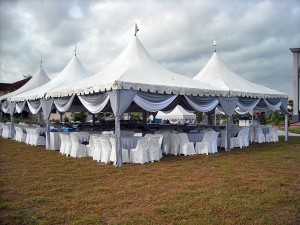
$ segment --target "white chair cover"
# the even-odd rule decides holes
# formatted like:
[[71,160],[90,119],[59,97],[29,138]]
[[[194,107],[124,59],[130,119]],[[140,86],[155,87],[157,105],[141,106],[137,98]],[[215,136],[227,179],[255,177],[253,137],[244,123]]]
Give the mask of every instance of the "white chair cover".
[[32,145],[36,146],[39,145],[45,145],[46,143],[46,141],[45,136],[41,136],[40,134],[42,133],[42,129],[40,128],[32,128],[31,131],[33,142],[32,140]]
[[213,131],[206,131],[203,138],[201,142],[197,142],[195,148],[196,153],[199,154],[207,154],[207,156],[210,152],[211,154],[211,149],[213,134],[216,132],[212,130]]
[[255,128],[254,129],[255,137],[255,141],[256,143],[260,143],[265,142],[265,136],[262,132],[262,128],[261,127],[257,127]]
[[94,150],[93,153],[93,160],[96,160],[98,162],[102,161],[101,160],[102,146],[101,145],[100,136],[92,136],[91,138],[93,141]]
[[[116,147],[115,140],[116,140],[115,137],[110,137],[110,141],[111,143],[112,149],[110,157],[110,161],[113,162],[114,165],[116,165],[116,150],[115,145]],[[122,162],[125,163],[129,163],[129,157],[128,150],[126,149],[122,149]]]
[[101,135],[100,137],[100,141],[102,149],[101,156],[101,162],[108,163],[110,162],[110,157],[112,149],[111,143],[110,141],[110,137],[107,135]]
[[65,154],[66,143],[64,134],[63,133],[59,133],[60,141],[60,149],[59,150],[61,154]]
[[179,153],[179,146],[180,148],[179,143],[180,145],[179,140],[177,133],[170,133],[169,136],[170,134],[171,147],[170,154],[174,155],[178,155]]
[[212,136],[211,143],[211,150],[210,150],[212,154],[218,153],[218,148],[217,150],[218,145],[217,141],[218,143],[218,140],[219,132],[214,132]]
[[163,143],[162,141],[163,149],[163,153],[167,155],[168,154],[170,154],[171,150],[171,145],[170,134],[166,132],[164,132],[163,134],[162,132],[163,138]]
[[189,155],[193,155],[195,154],[195,150],[193,142],[189,142],[188,135],[185,133],[178,133],[178,136],[180,144],[180,148],[179,153],[185,155],[185,156]]
[[244,129],[241,129],[238,134],[237,137],[232,137],[231,140],[231,148],[240,147],[240,148],[244,147]]
[[148,138],[145,138],[143,137],[138,140],[137,145],[135,149],[131,149],[130,154],[130,162],[134,163],[138,163],[143,164],[147,162],[149,162],[147,154],[147,142]]
[[79,138],[79,134],[75,132],[73,133],[71,133],[70,136],[72,144],[71,153],[71,157],[77,158],[86,157],[87,155],[86,146],[80,143]]
[[162,153],[162,149],[163,135],[161,134],[156,134],[153,136],[161,138],[159,140],[159,147],[160,145],[159,150],[159,158],[160,160],[163,156]]
[[242,129],[244,130],[243,137],[243,145],[244,147],[248,147],[249,145],[249,139],[250,131],[249,127],[246,127]]
[[62,134],[64,135],[65,145],[64,154],[65,152],[66,156],[70,156],[71,154],[72,147],[72,143],[71,140],[70,135],[66,134]]
[[3,123],[2,128],[3,126],[2,137],[7,139],[10,138],[11,138],[10,125],[8,124],[4,124]]
[[149,138],[148,137],[147,152],[148,160],[152,162],[153,163],[155,161],[159,161],[160,159],[160,155],[161,143],[160,141],[161,137],[157,136],[153,136]]

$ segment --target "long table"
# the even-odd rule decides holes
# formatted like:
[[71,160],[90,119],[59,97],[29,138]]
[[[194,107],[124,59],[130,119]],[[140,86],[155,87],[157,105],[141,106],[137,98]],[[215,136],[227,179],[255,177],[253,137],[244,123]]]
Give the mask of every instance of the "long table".
[[[125,137],[121,137],[121,144],[122,148],[130,150],[131,149],[135,148],[137,144],[137,142],[140,137],[134,136],[123,136]],[[59,134],[62,133],[69,134],[72,132],[50,132],[50,149],[53,150],[59,150],[60,148],[61,142]],[[89,138],[84,138],[84,140],[82,139],[81,141],[90,141]],[[90,137],[93,135],[95,135],[95,132],[94,134],[90,134],[89,137]],[[99,134],[100,136],[100,133]]]

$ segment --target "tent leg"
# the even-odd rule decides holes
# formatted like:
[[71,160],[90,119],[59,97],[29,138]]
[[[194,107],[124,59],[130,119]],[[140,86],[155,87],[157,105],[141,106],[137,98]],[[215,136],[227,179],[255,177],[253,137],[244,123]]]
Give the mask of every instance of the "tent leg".
[[288,116],[289,115],[285,114],[285,141],[288,141]]
[[96,115],[94,114],[92,114],[92,125],[95,126]]
[[64,113],[63,112],[59,112],[60,123],[64,122],[63,121],[63,117]]
[[11,125],[10,123],[11,127],[11,139],[13,140],[15,135],[14,122],[14,116],[15,115],[11,114]]
[[50,118],[46,119],[46,149],[49,150],[50,150],[50,119],[48,119]]
[[146,127],[147,125],[147,111],[145,110],[143,110],[143,117],[142,124],[143,122],[143,127]]
[[121,168],[123,166],[122,159],[122,152],[121,141],[121,137],[120,132],[121,134],[120,123],[120,117],[117,117],[116,115],[115,120],[115,133],[116,137],[115,135],[116,141],[115,140],[116,148],[116,158],[117,162],[116,163],[116,167]]
[[213,125],[213,123],[212,112],[208,112],[207,114],[208,118],[208,125],[211,125],[209,126]]
[[227,116],[226,132],[226,151],[231,151],[231,146],[230,142],[231,138],[231,121],[232,117],[231,116]]

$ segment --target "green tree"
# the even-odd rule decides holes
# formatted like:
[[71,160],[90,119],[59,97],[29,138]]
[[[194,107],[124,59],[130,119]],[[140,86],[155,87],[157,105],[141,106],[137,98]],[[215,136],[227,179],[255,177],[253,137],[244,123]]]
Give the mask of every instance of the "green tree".
[[196,119],[198,123],[202,122],[203,120],[203,112],[196,112]]
[[133,112],[130,114],[130,118],[134,120],[140,120],[142,117],[142,113],[138,112]]
[[80,112],[78,113],[72,113],[71,116],[74,121],[79,121],[84,123],[87,117],[87,114],[84,112]]
[[64,120],[65,123],[69,122],[69,118],[66,116],[65,115]]
[[269,123],[270,121],[273,125],[278,126],[279,126],[281,118],[280,120],[280,116],[278,111],[272,111],[269,115],[269,119],[268,117]]
[[288,100],[288,105],[292,107],[293,107],[293,100]]

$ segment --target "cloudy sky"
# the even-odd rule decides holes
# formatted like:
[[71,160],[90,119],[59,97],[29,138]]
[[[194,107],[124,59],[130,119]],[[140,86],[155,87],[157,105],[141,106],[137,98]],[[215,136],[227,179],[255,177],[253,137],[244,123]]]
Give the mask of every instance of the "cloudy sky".
[[300,47],[300,0],[294,0],[193,0],[166,0],[162,1],[146,0],[109,1],[89,0],[0,0],[0,82],[10,83],[23,79],[23,75],[33,75],[39,67],[41,57],[43,61],[43,67],[49,76],[53,77],[65,67],[74,54],[74,46],[77,45],[77,56],[86,68],[93,74],[101,70],[113,60],[126,46],[134,34],[134,22],[138,24],[139,28],[138,37],[153,58],[168,69],[174,72],[191,77],[195,76],[205,65],[210,58],[213,52],[212,44],[214,39],[218,42],[218,53],[227,65],[241,76],[253,82],[287,93],[291,98],[293,85],[292,54],[288,48]]

